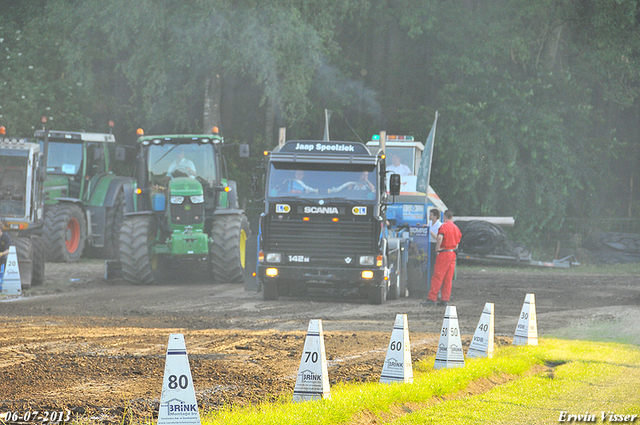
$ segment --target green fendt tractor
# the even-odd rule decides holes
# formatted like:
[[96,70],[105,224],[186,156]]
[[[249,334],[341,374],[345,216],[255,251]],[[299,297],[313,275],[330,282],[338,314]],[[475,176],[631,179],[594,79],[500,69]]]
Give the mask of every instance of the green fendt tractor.
[[40,146],[25,139],[4,138],[5,128],[0,126],[0,216],[2,220],[3,231],[9,234],[16,248],[21,279],[22,289],[26,289],[33,285],[41,285],[44,280],[44,248],[41,234],[44,215],[43,208],[43,169],[41,162]]
[[87,244],[102,256],[116,259],[119,242],[118,238],[125,200],[125,190],[129,189],[132,178],[116,176],[111,171],[110,155],[116,143],[113,134],[63,131],[53,131],[37,130],[34,136],[44,145],[47,138],[48,144],[47,165],[45,187],[45,215],[43,233],[47,261],[57,262],[76,262],[81,256]]
[[204,272],[218,282],[244,282],[246,240],[250,234],[249,224],[244,211],[239,209],[235,182],[227,180],[224,176],[225,161],[220,152],[224,139],[216,133],[200,135],[178,135],[140,136],[138,140],[139,152],[137,156],[134,187],[136,211],[125,215],[120,233],[120,255],[119,266],[107,262],[107,276],[111,275],[109,268],[121,269],[121,273],[125,280],[138,284],[153,284],[172,270],[179,272],[194,271]]

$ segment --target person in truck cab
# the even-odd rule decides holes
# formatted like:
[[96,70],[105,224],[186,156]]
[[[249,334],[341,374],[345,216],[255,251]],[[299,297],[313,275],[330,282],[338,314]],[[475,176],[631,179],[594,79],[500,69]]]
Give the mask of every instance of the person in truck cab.
[[304,170],[296,170],[294,178],[289,180],[288,181],[287,191],[290,193],[318,193],[318,189],[314,189],[303,182],[304,176]]
[[386,167],[387,171],[397,174],[406,176],[411,175],[411,171],[409,167],[401,162],[401,158],[396,154],[391,154],[391,160],[392,164]]
[[352,190],[366,191],[375,192],[375,186],[370,182],[368,177],[370,172],[364,171],[359,174],[359,177],[357,181],[349,181],[337,187],[333,187],[328,189],[328,194],[340,192],[345,189]]

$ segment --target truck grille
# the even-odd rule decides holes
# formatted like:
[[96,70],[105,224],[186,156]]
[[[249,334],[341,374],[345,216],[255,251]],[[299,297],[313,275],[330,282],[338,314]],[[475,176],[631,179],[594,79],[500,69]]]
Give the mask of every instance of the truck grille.
[[267,250],[278,251],[290,254],[304,254],[328,258],[349,255],[356,253],[377,252],[378,234],[375,230],[375,224],[369,221],[342,221],[338,222],[324,221],[305,221],[292,219],[283,220],[269,219],[268,223]]

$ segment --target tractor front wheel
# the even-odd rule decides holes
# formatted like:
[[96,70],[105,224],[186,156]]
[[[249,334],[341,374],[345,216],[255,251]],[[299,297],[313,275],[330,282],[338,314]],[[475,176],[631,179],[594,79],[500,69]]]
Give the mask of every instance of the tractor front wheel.
[[158,256],[153,254],[151,250],[151,243],[155,239],[157,232],[157,226],[154,217],[150,216],[134,216],[132,217],[126,217],[122,222],[119,236],[119,256],[122,269],[122,275],[125,280],[134,284],[153,284],[157,282],[161,274]]
[[210,257],[214,279],[220,283],[240,283],[244,282],[244,272],[246,255],[246,241],[250,235],[250,229],[248,220],[244,214],[231,214],[216,216],[213,223],[211,234],[213,241],[210,248]]

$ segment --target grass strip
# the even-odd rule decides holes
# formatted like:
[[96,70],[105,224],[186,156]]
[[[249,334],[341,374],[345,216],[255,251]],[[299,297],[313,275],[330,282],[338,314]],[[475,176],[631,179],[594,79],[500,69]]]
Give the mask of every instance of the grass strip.
[[[392,423],[403,424],[452,423],[557,423],[561,410],[574,414],[596,413],[600,423],[600,412],[640,414],[640,402],[637,395],[640,387],[640,348],[623,344],[542,339],[539,347],[505,347],[498,350],[493,359],[468,359],[465,368],[433,370],[433,356],[414,365],[414,383],[388,385],[375,383],[357,384],[338,384],[331,388],[332,399],[301,403],[292,403],[290,393],[277,403],[266,403],[256,406],[231,407],[203,415],[203,424],[341,424]],[[491,381],[499,383],[469,396],[463,391],[481,382],[484,388]],[[528,372],[533,369],[542,372],[532,375]]]
[[388,422],[392,424],[429,424],[434,423],[465,424],[556,424],[569,421],[571,415],[583,415],[583,420],[573,422],[594,423],[611,423],[610,414],[636,416],[634,423],[640,423],[640,399],[637,394],[640,387],[640,351],[637,347],[618,344],[552,340],[544,341],[543,350],[547,353],[549,361],[558,365],[546,372],[522,378],[496,387],[484,393],[452,400],[444,401],[433,406]]

